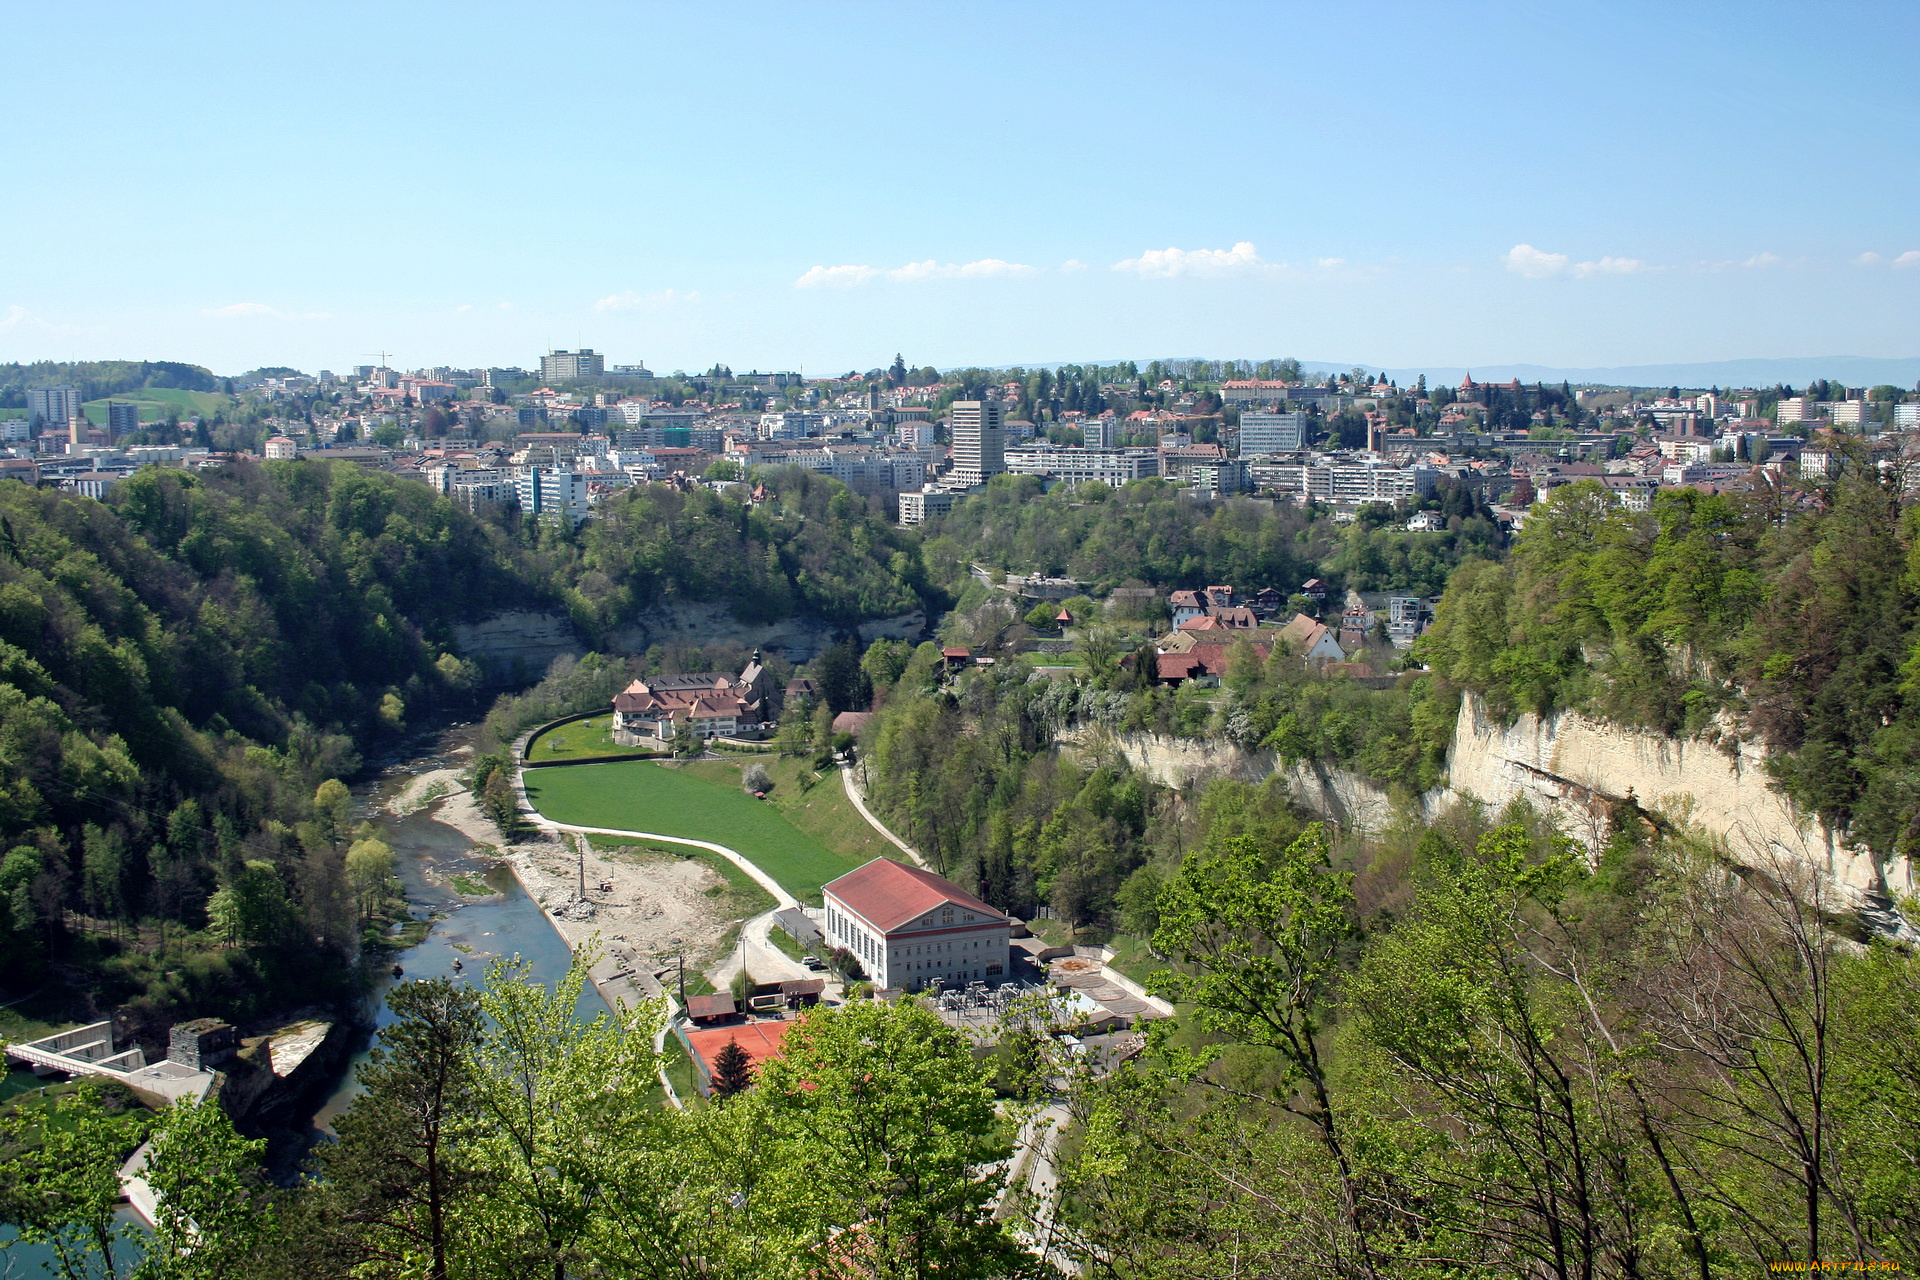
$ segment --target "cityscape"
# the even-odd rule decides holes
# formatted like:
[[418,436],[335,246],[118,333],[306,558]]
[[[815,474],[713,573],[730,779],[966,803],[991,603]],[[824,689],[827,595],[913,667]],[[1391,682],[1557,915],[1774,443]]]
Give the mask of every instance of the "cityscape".
[[1900,69],[1920,8],[1891,4],[1408,1],[662,5],[89,3],[11,7],[6,98],[16,185],[0,206],[0,1280],[1648,1280],[1899,1271],[1920,1261],[1920,90]]

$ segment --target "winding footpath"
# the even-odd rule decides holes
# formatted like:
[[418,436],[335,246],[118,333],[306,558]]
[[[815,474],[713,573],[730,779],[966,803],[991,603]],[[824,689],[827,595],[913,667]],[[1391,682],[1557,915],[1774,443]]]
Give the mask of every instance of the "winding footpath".
[[932,869],[919,852],[900,839],[867,808],[861,788],[854,778],[855,771],[852,766],[841,766],[840,773],[846,794],[858,812],[874,830],[903,852],[917,865],[924,869]]
[[[648,840],[702,849],[727,858],[774,898],[775,907],[741,923],[742,945],[709,975],[729,979],[743,961],[750,972],[779,975],[784,979],[804,979],[813,975],[772,944],[768,934],[777,911],[805,907],[776,880],[736,849],[712,842],[645,831],[560,823],[547,817],[532,802],[526,790],[524,760],[527,736],[512,744],[515,795],[519,811],[530,816],[537,829],[556,837],[566,834],[582,837],[595,834]],[[663,993],[668,1013],[654,1037],[655,1053],[664,1055],[666,1037],[685,1013],[672,993]],[[675,1106],[685,1106],[667,1077],[664,1060],[658,1075],[666,1094]],[[560,927],[550,919],[557,932]]]

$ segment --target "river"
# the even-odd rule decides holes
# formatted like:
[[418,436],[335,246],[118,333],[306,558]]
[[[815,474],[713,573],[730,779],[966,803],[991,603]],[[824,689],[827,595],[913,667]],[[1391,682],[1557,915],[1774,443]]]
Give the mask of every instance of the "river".
[[[432,753],[399,763],[352,789],[360,813],[396,854],[396,869],[415,917],[434,922],[423,942],[394,956],[403,976],[383,972],[368,1004],[369,1020],[376,1033],[393,1020],[384,996],[397,982],[445,976],[483,986],[488,963],[496,957],[518,955],[530,963],[533,979],[550,984],[565,974],[570,961],[569,949],[539,906],[524,892],[508,867],[474,855],[473,841],[453,827],[435,819],[439,803],[404,816],[394,816],[388,806],[421,772],[461,766],[474,729],[464,725],[441,734]],[[337,1087],[317,1109],[309,1139],[318,1139],[359,1092],[352,1069],[367,1057],[364,1049],[349,1062]],[[578,1011],[586,1020],[608,1010],[605,1003],[590,984],[582,991]],[[463,897],[451,885],[456,876],[483,881],[495,894],[486,898]]]
[[[359,814],[396,853],[396,870],[415,918],[433,920],[423,942],[392,957],[404,973],[397,979],[385,967],[363,1013],[375,1034],[393,1020],[384,996],[399,981],[444,976],[483,985],[487,964],[493,957],[518,954],[530,963],[534,979],[550,984],[565,973],[571,956],[560,935],[506,867],[473,855],[474,843],[455,828],[435,819],[438,804],[398,818],[387,808],[415,777],[430,770],[461,766],[474,729],[464,725],[439,735],[428,754],[393,764],[352,788]],[[327,1138],[331,1123],[359,1092],[353,1069],[366,1058],[369,1044],[353,1056],[307,1126],[273,1136],[269,1164],[279,1178],[289,1177],[312,1145]],[[17,1242],[10,1228],[0,1227],[0,1278],[53,1275],[51,1251]],[[496,892],[487,898],[463,898],[449,883],[458,875],[482,881]],[[582,991],[578,1011],[588,1020],[608,1008],[591,984]],[[124,1208],[123,1221],[137,1222]]]

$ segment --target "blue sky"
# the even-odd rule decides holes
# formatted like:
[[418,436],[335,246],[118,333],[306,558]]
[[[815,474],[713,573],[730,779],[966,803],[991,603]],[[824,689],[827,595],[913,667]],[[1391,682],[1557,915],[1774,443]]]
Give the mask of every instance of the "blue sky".
[[1182,355],[1342,359],[1387,366],[1533,363],[1578,366],[1806,355],[1920,356],[1920,89],[1903,61],[1920,33],[1920,6],[1905,4],[1164,4],[106,3],[0,0],[10,54],[0,93],[13,180],[0,204],[0,358],[182,358],[234,373],[266,362],[341,369],[385,349],[396,366],[529,364],[547,346],[585,345],[664,371],[712,364],[836,373],[892,358],[943,365]]

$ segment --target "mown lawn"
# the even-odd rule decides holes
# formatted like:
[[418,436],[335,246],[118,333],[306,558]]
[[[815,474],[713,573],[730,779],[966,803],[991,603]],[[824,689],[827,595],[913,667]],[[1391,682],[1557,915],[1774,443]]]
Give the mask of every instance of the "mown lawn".
[[611,712],[603,715],[563,724],[536,737],[528,744],[527,759],[532,762],[626,755],[642,756],[659,753],[656,748],[623,746],[614,742],[611,736]]
[[648,832],[714,842],[740,851],[801,901],[819,905],[822,885],[868,860],[864,857],[839,855],[785,819],[771,803],[753,799],[738,788],[652,762],[632,761],[530,771],[525,774],[528,797],[541,813],[558,822]]
[[[905,856],[861,816],[848,797],[836,770],[816,772],[805,761],[794,758],[766,758],[758,761],[775,784],[767,799],[791,824],[835,853],[856,860],[856,866],[879,856],[905,861]],[[682,767],[697,776],[736,787],[748,762],[701,761]]]

